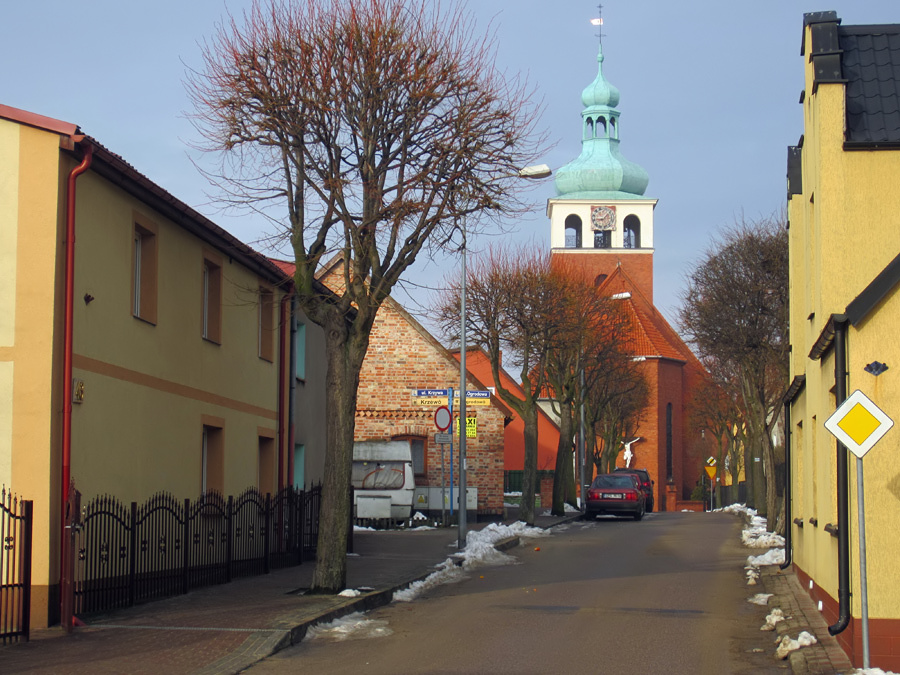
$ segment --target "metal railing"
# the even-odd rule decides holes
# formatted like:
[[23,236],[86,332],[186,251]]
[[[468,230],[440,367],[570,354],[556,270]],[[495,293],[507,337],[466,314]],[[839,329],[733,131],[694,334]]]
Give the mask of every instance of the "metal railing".
[[80,521],[74,530],[74,614],[87,614],[125,607],[146,601],[186,593],[193,588],[229,582],[232,578],[268,573],[271,569],[301,564],[317,545],[321,488],[321,483],[305,491],[285,488],[274,496],[261,494],[251,487],[237,497],[209,493],[195,500],[179,500],[166,493],[159,493],[140,506],[134,501],[127,507],[117,499],[107,495],[96,497],[83,507]]
[[4,487],[0,491],[0,645],[29,639],[30,631],[31,574],[32,554],[33,504],[31,500],[20,500]]

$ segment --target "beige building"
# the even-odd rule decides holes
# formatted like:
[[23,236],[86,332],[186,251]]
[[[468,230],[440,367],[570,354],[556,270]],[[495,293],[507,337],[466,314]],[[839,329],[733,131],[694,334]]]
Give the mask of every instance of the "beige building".
[[[51,623],[58,617],[60,517],[68,472],[85,500],[103,493],[138,503],[161,490],[180,498],[193,498],[210,489],[233,495],[253,485],[266,493],[292,481],[294,450],[289,450],[290,280],[276,266],[158,186],[73,125],[0,105],[0,482],[35,504],[32,625]],[[67,280],[67,251],[73,255],[74,275]]]
[[900,431],[895,427],[858,462],[823,426],[844,398],[859,389],[895,420],[900,416],[900,300],[900,237],[898,233],[900,155],[900,26],[842,26],[834,11],[805,14],[802,47],[806,84],[801,98],[805,123],[800,143],[788,152],[788,202],[790,253],[790,322],[792,383],[787,396],[790,481],[788,555],[803,585],[822,606],[826,619],[856,666],[862,665],[862,575],[858,502],[858,466],[863,466],[869,625],[871,665],[900,672],[900,543],[896,523],[900,502]]

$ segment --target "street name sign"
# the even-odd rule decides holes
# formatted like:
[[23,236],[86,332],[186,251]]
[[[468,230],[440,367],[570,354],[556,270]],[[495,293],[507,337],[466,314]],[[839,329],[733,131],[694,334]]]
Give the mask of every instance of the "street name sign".
[[453,438],[453,434],[449,433],[434,433],[434,442],[437,444],[448,444],[452,442]]
[[828,419],[824,425],[846,448],[861,459],[893,426],[893,420],[862,392],[857,389],[842,403]]

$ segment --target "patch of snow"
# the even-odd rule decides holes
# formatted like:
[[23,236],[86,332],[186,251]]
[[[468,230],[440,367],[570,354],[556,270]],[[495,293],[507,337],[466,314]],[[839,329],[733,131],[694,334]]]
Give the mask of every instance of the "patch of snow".
[[858,669],[851,672],[850,675],[899,675],[891,671],[884,671],[879,668],[871,668],[867,669]]
[[353,527],[354,532],[355,531],[375,531],[375,529],[370,527],[366,527],[355,525]]
[[747,586],[757,585],[760,574],[758,568],[750,566],[746,566],[745,569],[747,580]]
[[511,492],[504,492],[504,496],[513,497],[521,497],[523,492],[519,491],[513,491]]
[[422,525],[423,526],[419,526],[411,528],[407,531],[425,531],[437,529],[435,527]]
[[778,623],[786,619],[781,608],[774,608],[770,614],[766,616],[766,623],[759,629],[762,631],[773,631]]
[[807,631],[803,631],[798,635],[797,639],[793,639],[787,634],[777,640],[778,647],[776,649],[775,656],[780,659],[786,659],[792,651],[817,643],[817,639]]
[[773,594],[769,593],[758,593],[749,599],[748,597],[748,602],[758,605],[765,606],[767,605],[769,600]]
[[[534,538],[548,536],[549,532],[541,528],[531,527],[520,521],[509,525],[492,523],[480,530],[471,530],[467,532],[465,549],[435,567],[438,569],[423,580],[415,582],[406,589],[394,592],[393,601],[410,602],[426,591],[445,583],[454,583],[466,578],[465,571],[484,565],[500,565],[516,563],[516,559],[494,548],[494,544],[502,540],[517,536],[521,538]],[[456,561],[462,561],[459,566]]]
[[325,624],[321,624],[310,627],[305,636],[304,640],[323,639],[330,641],[340,641],[358,639],[367,639],[391,635],[393,631],[387,627],[387,621],[367,619],[362,613],[357,612],[345,616]]
[[361,593],[359,590],[351,589],[346,589],[342,591],[337,595],[344,597],[357,597],[361,595]]
[[412,519],[415,520],[427,520],[427,517],[423,514],[418,511],[413,515]]
[[757,556],[748,556],[747,563],[748,566],[756,567],[772,565],[781,565],[784,561],[784,548],[779,548],[777,549],[771,549],[764,554]]

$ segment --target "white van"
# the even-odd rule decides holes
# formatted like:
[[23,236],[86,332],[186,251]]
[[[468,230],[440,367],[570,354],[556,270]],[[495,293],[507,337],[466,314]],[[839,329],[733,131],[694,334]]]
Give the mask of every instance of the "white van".
[[354,489],[354,505],[357,518],[405,520],[411,518],[415,485],[412,464],[412,449],[409,441],[365,441],[354,443],[351,483]]

